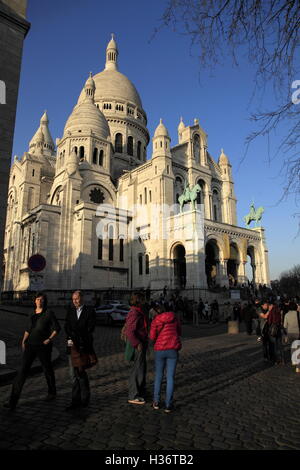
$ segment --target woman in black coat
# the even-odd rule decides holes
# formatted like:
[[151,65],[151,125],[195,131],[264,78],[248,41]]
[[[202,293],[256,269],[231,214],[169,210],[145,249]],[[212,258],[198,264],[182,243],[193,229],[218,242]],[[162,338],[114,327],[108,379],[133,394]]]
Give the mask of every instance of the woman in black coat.
[[47,308],[47,298],[45,294],[39,293],[35,296],[34,305],[35,305],[34,312],[30,317],[22,341],[22,348],[23,354],[21,367],[13,383],[10,399],[4,406],[12,410],[16,407],[24,384],[30,371],[33,361],[38,357],[42,365],[45,375],[48,387],[48,394],[45,400],[51,400],[56,398],[56,390],[55,377],[52,365],[51,357],[52,351],[52,342],[54,338],[59,332],[61,328],[53,312]]

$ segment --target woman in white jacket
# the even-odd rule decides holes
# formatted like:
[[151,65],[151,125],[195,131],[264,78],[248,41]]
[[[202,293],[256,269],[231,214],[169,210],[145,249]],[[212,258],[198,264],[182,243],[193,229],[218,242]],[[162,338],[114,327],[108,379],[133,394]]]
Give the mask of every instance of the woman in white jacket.
[[296,373],[300,373],[300,324],[298,307],[296,303],[290,302],[289,306],[289,310],[286,314],[284,318],[284,328],[290,342],[292,343],[291,348],[291,358],[292,366],[296,366]]

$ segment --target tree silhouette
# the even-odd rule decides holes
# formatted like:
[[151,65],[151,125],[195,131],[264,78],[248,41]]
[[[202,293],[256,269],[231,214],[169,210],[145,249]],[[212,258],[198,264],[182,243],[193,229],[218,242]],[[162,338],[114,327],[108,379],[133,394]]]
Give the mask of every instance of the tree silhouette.
[[299,155],[300,133],[300,92],[296,89],[300,87],[299,58],[299,50],[300,0],[168,0],[167,5],[155,34],[163,27],[172,27],[175,31],[191,36],[191,45],[197,48],[200,63],[202,67],[211,69],[225,58],[230,52],[233,64],[238,65],[239,59],[246,49],[249,61],[255,67],[256,79],[254,94],[266,86],[272,84],[276,94],[277,108],[266,111],[260,111],[251,115],[251,119],[257,123],[257,130],[246,137],[247,148],[252,141],[258,136],[267,136],[277,128],[279,124],[287,123],[288,129],[280,143],[277,152],[283,155],[282,160],[282,168],[285,178],[283,197],[293,193],[298,203],[300,199],[300,160]]

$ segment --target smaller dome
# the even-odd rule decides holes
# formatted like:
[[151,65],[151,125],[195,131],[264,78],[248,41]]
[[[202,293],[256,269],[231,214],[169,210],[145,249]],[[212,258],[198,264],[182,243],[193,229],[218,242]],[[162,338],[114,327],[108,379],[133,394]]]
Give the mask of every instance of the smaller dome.
[[93,88],[95,91],[95,83],[92,77],[92,72],[90,72],[90,74],[85,84],[85,88],[88,87]]
[[185,129],[185,126],[183,122],[183,118],[181,116],[180,121],[180,122],[178,126],[178,131],[181,132]]
[[168,132],[167,128],[165,126],[162,121],[162,119],[160,119],[160,122],[156,129],[154,134],[154,138],[159,137],[166,137],[170,138]]
[[106,139],[110,134],[110,130],[107,122],[104,116],[100,110],[96,106],[93,101],[89,101],[85,100],[80,104],[75,106],[73,110],[66,123],[64,130],[64,135],[69,131],[72,133],[78,133],[78,131],[91,130],[99,137]]
[[48,117],[47,112],[46,110],[40,120],[40,123],[43,124],[49,124],[49,120]]
[[33,137],[32,138],[29,144],[29,149],[30,149],[36,146],[36,144],[40,143],[44,143],[45,139],[44,134],[40,126]]
[[228,165],[229,163],[228,157],[225,154],[223,150],[224,149],[221,149],[221,153],[219,159],[219,164]]
[[118,50],[117,48],[117,44],[114,37],[114,35],[112,32],[112,37],[107,46],[107,50],[109,49],[113,49]]
[[39,128],[36,134],[36,142],[44,142],[45,140],[44,134],[41,128]]
[[110,135],[110,130],[104,114],[98,109],[94,102],[94,96],[95,84],[90,72],[90,75],[85,84],[84,89],[85,95],[83,101],[76,105],[73,110],[66,123],[64,130],[64,135],[68,132],[74,133],[83,132],[86,130],[92,130],[99,138],[107,139]]

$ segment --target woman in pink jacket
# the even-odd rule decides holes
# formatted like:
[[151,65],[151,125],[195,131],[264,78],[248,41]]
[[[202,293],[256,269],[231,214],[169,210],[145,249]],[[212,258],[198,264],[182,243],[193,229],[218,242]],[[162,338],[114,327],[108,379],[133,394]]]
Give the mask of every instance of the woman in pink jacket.
[[181,326],[176,316],[169,308],[167,304],[163,306],[159,307],[157,316],[153,320],[151,324],[150,335],[150,339],[154,342],[155,368],[154,397],[152,406],[155,410],[160,408],[159,402],[160,398],[161,386],[165,368],[166,369],[167,387],[166,391],[165,410],[166,413],[170,413],[173,409],[173,402],[174,380],[177,362],[178,360],[178,352],[181,348],[181,342],[180,338],[181,334]]

